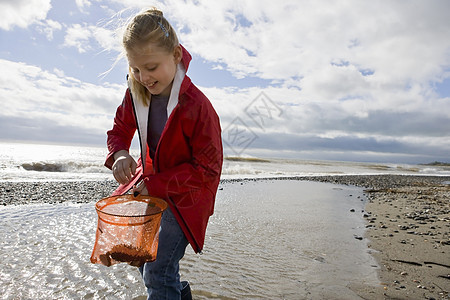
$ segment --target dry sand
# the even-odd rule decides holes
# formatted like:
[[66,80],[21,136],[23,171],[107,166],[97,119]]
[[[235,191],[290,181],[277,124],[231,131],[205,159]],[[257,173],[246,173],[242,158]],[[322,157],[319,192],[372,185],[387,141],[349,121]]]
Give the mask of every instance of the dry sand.
[[377,251],[374,255],[381,267],[379,274],[383,289],[364,290],[359,294],[367,299],[449,299],[450,281],[450,185],[428,180],[417,178],[405,186],[397,186],[367,190],[369,201],[366,207],[366,216],[369,228],[366,236],[370,241],[369,247]]

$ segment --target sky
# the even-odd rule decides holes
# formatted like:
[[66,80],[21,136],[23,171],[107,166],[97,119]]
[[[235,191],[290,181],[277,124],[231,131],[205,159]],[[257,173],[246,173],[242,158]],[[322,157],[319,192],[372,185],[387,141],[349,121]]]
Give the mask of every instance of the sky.
[[225,155],[308,159],[407,163],[450,162],[450,11],[450,0],[329,1],[325,0],[270,1],[266,0],[181,1],[103,0],[0,0],[0,140],[12,140],[68,144],[105,145],[106,131],[111,128],[115,110],[122,100],[126,88],[127,60],[121,57],[121,30],[130,17],[144,8],[154,6],[162,10],[177,32],[180,42],[194,57],[187,75],[207,95],[220,117]]

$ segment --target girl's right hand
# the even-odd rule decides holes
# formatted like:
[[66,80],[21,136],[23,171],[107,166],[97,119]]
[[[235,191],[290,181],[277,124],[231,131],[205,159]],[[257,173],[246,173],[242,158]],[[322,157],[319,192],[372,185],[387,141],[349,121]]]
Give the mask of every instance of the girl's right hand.
[[129,155],[128,151],[124,150],[120,150],[114,154],[115,161],[112,167],[114,177],[118,183],[122,184],[126,184],[130,182],[134,174],[135,174],[137,165],[135,160]]

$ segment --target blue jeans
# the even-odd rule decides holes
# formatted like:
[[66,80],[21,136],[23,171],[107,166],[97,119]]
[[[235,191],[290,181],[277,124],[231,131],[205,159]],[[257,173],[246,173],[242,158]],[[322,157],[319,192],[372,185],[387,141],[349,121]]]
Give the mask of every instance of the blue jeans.
[[161,221],[159,236],[159,240],[157,256],[155,261],[146,263],[139,268],[148,293],[148,299],[171,299],[180,299],[182,286],[180,282],[179,266],[179,262],[184,255],[188,242],[170,208],[167,208],[163,213]]

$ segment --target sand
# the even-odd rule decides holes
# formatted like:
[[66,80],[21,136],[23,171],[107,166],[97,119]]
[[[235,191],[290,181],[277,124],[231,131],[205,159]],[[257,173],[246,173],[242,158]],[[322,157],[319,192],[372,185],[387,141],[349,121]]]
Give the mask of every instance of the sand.
[[[351,287],[362,299],[449,299],[450,280],[450,177],[425,176],[377,175],[360,175],[333,176],[297,177],[288,179],[329,182],[363,187],[368,200],[364,211],[360,212],[366,220],[368,229],[364,238],[369,239],[369,246],[380,266],[379,277],[381,282],[379,286],[352,285]],[[87,182],[38,182],[32,183],[0,182],[0,205],[9,205],[70,202],[79,203],[86,203],[100,199],[110,194],[117,184],[110,181],[91,181]]]
[[366,206],[366,217],[369,229],[366,236],[370,241],[369,246],[376,251],[374,255],[381,267],[379,277],[382,283],[382,289],[362,289],[359,294],[366,299],[448,299],[450,290],[450,184],[444,184],[439,180],[427,180],[421,177],[413,177],[405,185],[399,184],[392,185],[387,184],[385,188],[371,188],[366,190],[369,200]]

